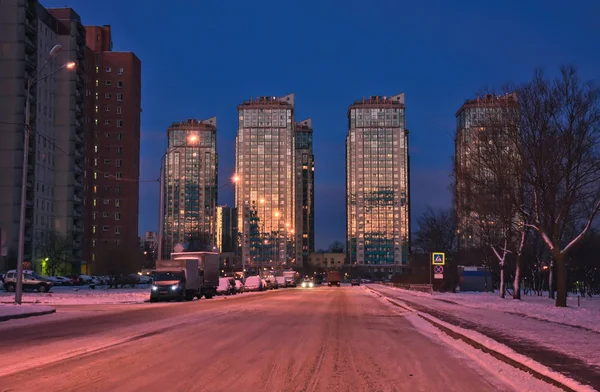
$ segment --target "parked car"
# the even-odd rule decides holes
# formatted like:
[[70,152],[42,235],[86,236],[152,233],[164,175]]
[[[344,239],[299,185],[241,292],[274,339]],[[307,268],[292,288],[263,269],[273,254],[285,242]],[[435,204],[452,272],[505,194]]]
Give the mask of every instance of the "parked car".
[[245,289],[244,285],[242,281],[238,279],[236,279],[235,282],[235,288],[237,293],[242,293],[246,290]]
[[288,287],[288,285],[285,277],[283,276],[276,276],[275,279],[279,287],[282,288]]
[[230,295],[232,294],[232,290],[236,290],[232,287],[231,282],[231,278],[224,277],[220,277],[222,278],[219,278],[219,284],[217,288],[217,294],[220,295]]
[[265,290],[265,287],[261,278],[260,277],[255,275],[256,276],[250,276],[245,279],[244,286],[245,291],[261,291]]
[[360,279],[352,279],[351,282],[351,286],[359,286],[360,284]]
[[[48,292],[54,285],[53,282],[44,277],[41,276],[31,270],[24,270],[22,280],[22,286],[24,290],[36,290],[42,293]],[[9,270],[6,274],[4,281],[4,289],[10,292],[14,292],[16,288],[16,276],[17,278],[16,270]]]

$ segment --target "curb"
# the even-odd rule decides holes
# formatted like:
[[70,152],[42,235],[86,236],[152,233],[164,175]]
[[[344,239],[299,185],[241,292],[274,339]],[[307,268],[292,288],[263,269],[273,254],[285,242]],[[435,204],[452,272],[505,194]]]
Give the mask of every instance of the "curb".
[[19,319],[32,317],[45,315],[55,313],[57,309],[53,309],[51,310],[43,311],[19,314],[4,316],[0,316],[0,322],[2,322],[14,319]]
[[[508,365],[530,374],[534,377],[549,384],[568,392],[577,392],[576,390],[556,380],[537,371],[526,365],[522,364],[515,360],[499,352],[489,348],[482,344],[431,319],[435,317],[426,312],[418,311],[408,308],[396,302],[391,300],[386,296],[370,288],[368,289],[378,294],[388,302],[397,307],[414,312],[421,318],[451,337],[460,340],[474,348],[478,349],[492,356]],[[426,314],[428,316],[424,316],[422,313]]]

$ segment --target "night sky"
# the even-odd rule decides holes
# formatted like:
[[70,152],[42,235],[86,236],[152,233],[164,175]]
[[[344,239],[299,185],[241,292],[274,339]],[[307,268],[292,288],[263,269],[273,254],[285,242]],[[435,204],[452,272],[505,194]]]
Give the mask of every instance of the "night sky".
[[[296,121],[313,118],[316,185],[316,247],[325,249],[332,241],[345,239],[345,138],[347,130],[347,108],[356,99],[372,95],[406,94],[406,122],[410,133],[412,222],[429,206],[436,209],[450,207],[449,176],[453,151],[454,115],[465,99],[485,89],[499,89],[506,81],[519,82],[528,79],[536,67],[541,67],[554,75],[563,64],[575,65],[584,79],[597,79],[600,68],[600,2],[596,0],[565,1],[416,1],[382,0],[224,1],[71,0],[41,1],[45,7],[70,7],[80,14],[84,25],[112,25],[114,51],[133,51],[142,60],[142,117],[141,180],[158,178],[159,160],[166,147],[166,129],[172,122],[192,118],[205,119],[218,116],[219,186],[229,181],[234,169],[234,145],[237,123],[236,105],[250,97],[296,95]],[[139,232],[157,231],[158,183],[141,183]],[[220,191],[219,203],[232,205],[233,187],[227,186]]]

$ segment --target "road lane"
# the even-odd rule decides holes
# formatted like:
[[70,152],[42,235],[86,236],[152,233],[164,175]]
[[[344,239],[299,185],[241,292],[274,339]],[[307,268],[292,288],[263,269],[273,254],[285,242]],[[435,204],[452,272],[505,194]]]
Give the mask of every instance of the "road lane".
[[[146,391],[150,390],[205,391],[318,391],[332,389],[340,391],[478,391],[511,390],[473,363],[416,331],[405,318],[359,287],[323,288],[309,290],[281,290],[273,294],[246,299],[218,301],[205,305],[201,303],[175,304],[129,312],[105,315],[106,322],[92,316],[94,322],[64,323],[53,326],[71,333],[60,333],[48,328],[35,330],[51,341],[37,352],[42,358],[54,349],[59,350],[71,339],[70,334],[79,333],[79,344],[84,346],[100,334],[84,332],[98,322],[104,327],[127,332],[139,319],[138,330],[151,331],[147,318],[153,318],[162,327],[137,339],[99,351],[73,357],[0,378],[0,390],[23,391],[39,390],[90,391]],[[33,347],[21,338],[10,350],[20,350],[20,344],[29,349]],[[173,328],[164,328],[169,321],[183,323]],[[0,343],[5,342],[3,330]],[[123,323],[129,326],[118,329]]]

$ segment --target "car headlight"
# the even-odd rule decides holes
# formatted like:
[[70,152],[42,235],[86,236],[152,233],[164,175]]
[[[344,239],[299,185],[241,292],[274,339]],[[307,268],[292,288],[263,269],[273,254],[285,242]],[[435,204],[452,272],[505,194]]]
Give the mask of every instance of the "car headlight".
[[156,285],[152,285],[151,289],[154,291],[158,290],[158,287]]
[[309,283],[309,287],[311,288],[315,286],[314,285],[313,283]]
[[304,288],[308,285],[306,283],[302,283],[302,287]]
[[171,288],[171,290],[177,290],[179,287],[179,285],[172,285]]

